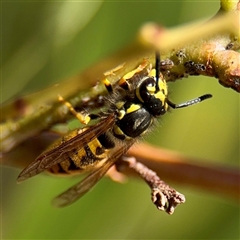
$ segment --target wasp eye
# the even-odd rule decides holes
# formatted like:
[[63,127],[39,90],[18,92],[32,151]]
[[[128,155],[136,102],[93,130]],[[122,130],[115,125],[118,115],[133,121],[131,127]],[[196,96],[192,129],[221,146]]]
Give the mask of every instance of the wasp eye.
[[145,102],[143,103],[148,103],[146,102],[150,101],[152,95],[151,94],[148,90],[147,87],[153,87],[155,86],[155,82],[154,78],[150,77],[148,77],[144,79],[139,85],[136,90],[136,94],[140,101]]

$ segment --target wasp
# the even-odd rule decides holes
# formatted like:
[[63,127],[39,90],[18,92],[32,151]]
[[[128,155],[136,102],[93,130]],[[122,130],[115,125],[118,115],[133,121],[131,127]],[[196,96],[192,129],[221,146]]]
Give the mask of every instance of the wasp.
[[[59,139],[49,148],[41,154],[28,166],[21,172],[18,178],[18,182],[20,182],[34,176],[46,170],[54,174],[71,175],[75,173],[90,171],[90,174],[78,183],[61,194],[54,199],[54,204],[61,207],[69,205],[74,202],[88,192],[127,151],[136,141],[140,137],[147,133],[156,120],[161,116],[165,114],[170,107],[174,109],[185,107],[198,103],[211,97],[210,93],[177,105],[168,99],[168,93],[167,84],[160,70],[161,66],[160,55],[156,52],[155,68],[146,60],[135,69],[131,71],[122,77],[113,84],[106,77],[103,81],[108,93],[104,101],[107,108],[96,113],[88,113],[78,112],[73,108],[71,104],[59,96],[59,100],[65,104],[73,115],[74,115],[87,127],[76,129]],[[94,119],[98,119],[97,123],[90,126],[89,122]],[[165,206],[159,209],[166,209],[169,207]]]

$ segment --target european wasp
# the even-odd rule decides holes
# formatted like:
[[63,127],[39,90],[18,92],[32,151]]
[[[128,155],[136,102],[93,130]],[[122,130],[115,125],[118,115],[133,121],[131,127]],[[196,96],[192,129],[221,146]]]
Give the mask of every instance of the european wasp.
[[[68,205],[72,203],[81,197],[93,187],[105,174],[127,151],[136,141],[139,137],[144,135],[158,118],[162,115],[166,113],[169,107],[176,109],[189,106],[200,102],[211,97],[209,93],[194,99],[177,105],[168,99],[168,91],[166,82],[160,70],[161,66],[160,56],[157,52],[156,57],[155,68],[146,60],[134,70],[128,73],[120,79],[115,84],[111,84],[107,77],[103,81],[109,94],[104,101],[107,108],[96,114],[77,112],[68,101],[65,101],[60,95],[59,98],[78,119],[82,123],[87,125],[86,127],[74,130],[60,139],[38,157],[19,174],[18,181],[20,182],[36,175],[46,170],[54,174],[62,174],[69,175],[90,170],[90,174],[81,181],[54,199],[54,204],[61,207]],[[151,181],[155,183],[150,183],[152,190],[152,197],[153,201],[158,208],[167,212],[172,213],[176,205],[185,201],[184,196],[172,189],[157,177],[155,173],[144,166],[140,164],[136,165],[135,162],[129,161],[129,166],[135,165],[134,169],[146,180],[146,175],[152,175]],[[99,119],[97,123],[91,126],[88,125],[92,119]]]

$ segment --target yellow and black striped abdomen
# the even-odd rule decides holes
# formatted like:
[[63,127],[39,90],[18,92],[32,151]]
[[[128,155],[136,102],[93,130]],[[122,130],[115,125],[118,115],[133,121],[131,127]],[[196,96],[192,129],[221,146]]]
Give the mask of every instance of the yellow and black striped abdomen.
[[[76,148],[68,152],[64,153],[61,157],[63,161],[49,169],[49,172],[55,174],[64,175],[75,174],[79,173],[84,170],[89,170],[97,166],[97,163],[106,160],[108,155],[109,150],[113,148],[115,145],[113,141],[109,136],[109,133],[105,133],[92,140],[82,148],[80,150],[76,145]],[[65,142],[67,138],[68,139],[73,136],[79,134],[85,131],[88,128],[84,128],[72,132],[66,136],[61,139],[61,143]]]

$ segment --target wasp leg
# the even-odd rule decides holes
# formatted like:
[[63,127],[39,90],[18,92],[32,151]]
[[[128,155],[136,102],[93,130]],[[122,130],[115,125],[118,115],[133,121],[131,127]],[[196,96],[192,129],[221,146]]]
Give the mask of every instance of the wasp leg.
[[116,75],[116,72],[123,68],[125,64],[126,63],[123,63],[114,68],[110,70],[105,72],[104,75],[105,76],[112,76]]
[[[144,60],[137,68],[131,71],[126,74],[119,80],[118,85],[122,88],[126,90],[130,90],[130,86],[127,80],[131,78],[137,73],[141,72],[144,69],[149,65],[149,62],[146,60]],[[106,78],[103,81],[104,84],[108,92],[111,93],[113,92],[113,88],[110,81]],[[108,76],[111,74],[106,74],[104,75]],[[123,67],[122,65],[121,68]]]
[[70,102],[66,101],[60,94],[58,97],[58,100],[63,103],[76,118],[83,124],[87,125],[92,118],[96,118],[95,115],[88,114],[84,114],[76,111]]
[[111,93],[113,92],[113,88],[111,83],[106,77],[103,81],[103,83],[105,86],[108,92]]
[[[119,80],[118,85],[122,88],[126,90],[130,90],[130,86],[127,80],[131,78],[136,74],[140,72],[146,68],[149,64],[148,60],[144,60],[137,68],[131,71],[126,74]],[[108,92],[111,93],[113,92],[113,88],[110,81],[106,78],[103,81],[104,84]],[[117,70],[113,70],[114,72],[120,69],[124,66],[123,65],[121,66],[116,68]],[[111,71],[106,73],[105,72],[105,76],[107,76],[111,75]],[[151,66],[149,71],[150,71],[152,67]]]
[[169,214],[173,214],[174,210],[177,205],[185,202],[185,196],[174,189],[168,185],[158,177],[156,173],[141,163],[136,161],[137,160],[133,157],[127,157],[125,156],[120,159],[122,160],[118,162],[118,166],[117,166],[120,171],[126,166],[122,166],[127,164],[127,167],[133,170],[137,173],[144,179],[151,189],[152,193],[152,201],[156,206],[159,210],[161,210],[165,211]]
[[152,67],[149,63],[147,59],[145,59],[137,68],[131,71],[126,74],[120,79],[118,85],[119,83],[119,86],[126,90],[130,90],[130,86],[128,82],[128,79],[130,79],[136,74],[142,71],[149,65],[150,67],[149,71],[151,71]]

